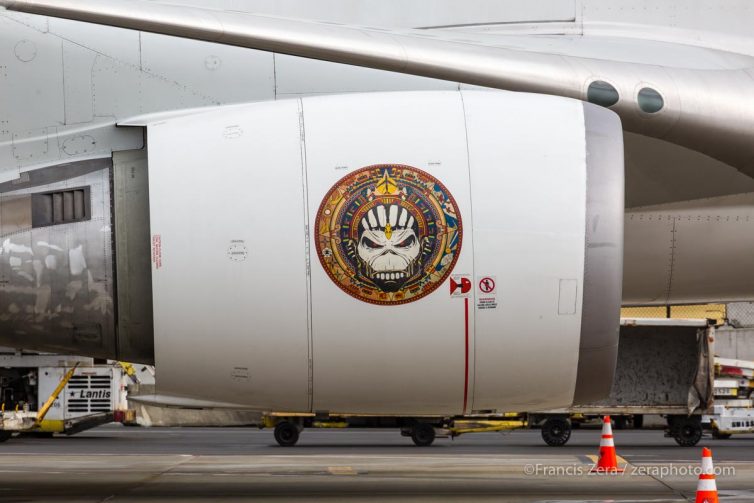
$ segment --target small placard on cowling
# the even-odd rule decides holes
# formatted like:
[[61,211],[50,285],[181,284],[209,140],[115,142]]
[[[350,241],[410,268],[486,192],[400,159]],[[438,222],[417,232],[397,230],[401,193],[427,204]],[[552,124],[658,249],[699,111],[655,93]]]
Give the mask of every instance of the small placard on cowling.
[[497,288],[496,277],[491,275],[487,275],[478,277],[477,284],[477,309],[479,310],[496,309],[498,305],[497,302]]

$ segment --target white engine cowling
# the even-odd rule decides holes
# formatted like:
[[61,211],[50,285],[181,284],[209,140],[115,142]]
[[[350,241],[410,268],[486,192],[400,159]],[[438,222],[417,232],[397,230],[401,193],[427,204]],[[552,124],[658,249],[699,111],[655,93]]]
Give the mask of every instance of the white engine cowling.
[[623,205],[622,130],[617,116],[604,109],[564,98],[504,92],[467,91],[394,93],[317,97],[219,108],[148,124],[155,346],[158,394],[208,399],[262,410],[400,415],[457,414],[493,410],[528,410],[565,406],[602,397],[609,392],[616,356],[622,273]]

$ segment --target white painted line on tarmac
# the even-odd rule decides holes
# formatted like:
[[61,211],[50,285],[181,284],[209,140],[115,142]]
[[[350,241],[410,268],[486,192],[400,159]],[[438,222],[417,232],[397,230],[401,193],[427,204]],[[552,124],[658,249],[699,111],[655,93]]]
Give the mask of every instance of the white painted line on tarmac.
[[[2,451],[3,457],[10,455],[16,456],[39,457],[43,456],[48,457],[63,457],[67,458],[76,457],[81,457],[104,456],[121,458],[122,457],[193,457],[198,456],[193,454],[150,453],[91,453],[74,453],[52,452],[47,451],[43,452],[24,452]],[[209,455],[212,456],[218,456],[227,457],[226,455]],[[3,459],[0,459],[0,463],[2,463]]]

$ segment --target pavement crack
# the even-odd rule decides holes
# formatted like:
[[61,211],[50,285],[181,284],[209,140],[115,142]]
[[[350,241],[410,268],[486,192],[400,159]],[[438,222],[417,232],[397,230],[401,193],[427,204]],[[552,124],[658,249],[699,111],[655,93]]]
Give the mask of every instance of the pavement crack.
[[651,478],[658,482],[665,487],[670,490],[673,495],[683,498],[683,500],[689,501],[688,499],[680,490],[676,489],[670,485],[661,478],[650,474],[646,474]]
[[114,501],[116,497],[126,496],[131,493],[148,485],[174,470],[198,457],[194,455],[180,455],[185,457],[185,458],[173,464],[167,468],[150,475],[141,481],[125,487],[125,491],[113,494],[102,500],[100,503],[103,503],[109,501]]

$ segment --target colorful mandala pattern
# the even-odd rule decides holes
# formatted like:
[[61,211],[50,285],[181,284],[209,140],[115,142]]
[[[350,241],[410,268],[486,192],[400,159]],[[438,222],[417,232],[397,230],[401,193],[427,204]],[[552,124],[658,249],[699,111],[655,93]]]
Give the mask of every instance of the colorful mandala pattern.
[[358,170],[339,180],[327,194],[321,204],[316,217],[315,230],[317,254],[323,267],[335,284],[351,296],[366,302],[383,305],[403,304],[420,299],[435,290],[450,274],[461,251],[462,235],[462,222],[455,200],[444,185],[426,172],[410,166],[389,164],[369,166]]

